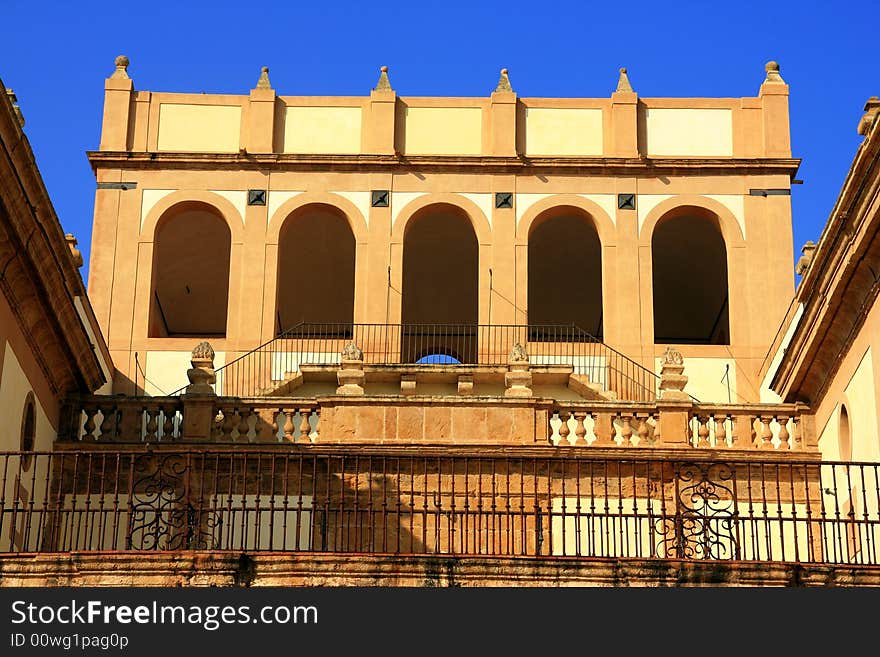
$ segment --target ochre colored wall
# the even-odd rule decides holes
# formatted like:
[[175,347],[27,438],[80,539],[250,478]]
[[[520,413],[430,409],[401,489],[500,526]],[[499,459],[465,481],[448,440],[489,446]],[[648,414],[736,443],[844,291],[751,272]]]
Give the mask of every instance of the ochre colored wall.
[[880,427],[877,422],[880,415],[880,398],[877,394],[880,389],[880,304],[875,303],[860,330],[853,340],[816,411],[816,426],[820,436],[819,447],[826,458],[835,458],[837,454],[840,409],[845,403],[850,422],[853,460],[880,461]]
[[603,113],[601,109],[585,108],[525,108],[526,134],[526,155],[545,155],[595,156],[603,154]]
[[362,111],[360,107],[293,107],[286,108],[283,153],[361,153]]
[[234,152],[238,150],[241,118],[241,108],[231,106],[174,104],[169,103],[160,105],[158,132],[158,151],[169,151]]
[[[6,342],[4,348],[3,367],[0,376],[0,406],[4,411],[7,429],[0,438],[0,451],[16,451],[20,449],[20,429],[27,396],[34,389],[21,363],[32,359],[17,356],[9,342]],[[55,438],[56,432],[40,400],[35,397],[36,425],[34,449],[47,451],[51,449]]]
[[482,109],[478,107],[407,107],[405,125],[405,153],[410,154],[433,154],[476,155],[482,153]]
[[651,108],[646,111],[647,152],[649,156],[733,156],[733,125],[731,109],[691,109]]

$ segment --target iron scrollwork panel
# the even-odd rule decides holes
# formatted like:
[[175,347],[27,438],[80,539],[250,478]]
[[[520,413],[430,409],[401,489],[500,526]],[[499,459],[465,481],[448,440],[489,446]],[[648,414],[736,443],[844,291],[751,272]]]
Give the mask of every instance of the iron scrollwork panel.
[[133,550],[162,550],[211,549],[219,546],[219,533],[223,521],[217,512],[210,509],[203,509],[193,504],[190,480],[190,467],[186,456],[178,454],[145,454],[134,458],[127,548]]
[[707,463],[685,462],[675,464],[673,484],[675,489],[674,514],[656,520],[655,528],[659,536],[658,553],[668,558],[689,559],[740,559],[740,550],[737,520],[736,481],[735,467],[727,463]]

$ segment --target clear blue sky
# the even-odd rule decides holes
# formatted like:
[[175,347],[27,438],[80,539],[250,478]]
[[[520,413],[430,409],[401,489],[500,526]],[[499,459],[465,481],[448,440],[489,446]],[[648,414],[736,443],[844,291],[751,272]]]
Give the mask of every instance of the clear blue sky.
[[880,95],[880,76],[876,61],[876,26],[870,2],[586,2],[418,2],[177,1],[127,2],[0,0],[0,79],[16,92],[27,123],[25,128],[64,230],[76,234],[88,266],[95,181],[84,152],[98,148],[105,78],[112,72],[115,55],[128,54],[135,88],[161,91],[245,94],[255,85],[261,65],[268,65],[273,86],[282,95],[365,95],[375,83],[379,66],[388,64],[393,87],[402,95],[486,96],[494,89],[500,67],[509,67],[513,89],[521,96],[600,97],[609,95],[616,85],[618,67],[627,66],[634,89],[644,97],[692,96],[729,97],[756,95],[769,59],[780,61],[782,76],[789,85],[793,154],[803,160],[798,177],[806,183],[793,188],[794,261],[806,239],[818,239],[860,140],[855,128],[868,95]]

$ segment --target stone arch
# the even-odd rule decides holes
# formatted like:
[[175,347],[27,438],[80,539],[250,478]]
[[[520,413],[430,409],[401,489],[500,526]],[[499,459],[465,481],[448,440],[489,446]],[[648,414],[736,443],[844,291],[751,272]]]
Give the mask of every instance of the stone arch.
[[852,425],[848,406],[846,402],[841,402],[838,420],[838,452],[839,460],[844,461],[851,461],[853,452],[852,435]]
[[327,335],[350,337],[354,319],[356,250],[356,241],[350,222],[343,211],[336,206],[319,203],[307,203],[294,208],[284,219],[279,229],[276,256],[275,333],[279,334],[305,322],[314,331]]
[[[353,296],[355,322],[364,321],[359,318],[365,303],[363,294],[366,278],[365,270],[367,257],[368,225],[366,220],[355,204],[343,196],[329,192],[313,191],[298,194],[284,202],[269,216],[266,235],[266,249],[264,303],[266,308],[277,308],[279,289],[279,242],[283,227],[290,216],[302,212],[307,212],[309,206],[330,208],[345,218],[355,242]],[[278,328],[277,312],[264,314],[263,333],[264,340],[276,335]]]
[[213,207],[216,213],[224,219],[230,231],[232,243],[241,243],[243,239],[244,221],[240,213],[228,199],[212,192],[196,190],[180,190],[163,197],[151,208],[144,219],[140,233],[154,241],[156,232],[161,219],[177,205],[196,202]]
[[289,199],[277,208],[268,220],[266,239],[266,244],[277,244],[285,220],[293,213],[308,205],[315,204],[330,206],[341,212],[345,216],[357,244],[367,243],[368,227],[366,220],[354,203],[342,196],[328,192],[304,192]]
[[476,362],[476,326],[479,322],[480,290],[480,245],[470,216],[461,206],[438,202],[424,205],[407,218],[401,249],[401,323],[405,325],[402,335],[402,358],[408,362],[432,354],[448,354],[463,362]]
[[603,333],[603,246],[593,217],[582,207],[567,205],[552,205],[529,220],[527,239],[527,320],[529,325],[563,325],[572,324],[601,339]]
[[[36,431],[36,402],[34,392],[30,391],[26,394],[23,407],[20,436],[20,445],[19,447],[22,452],[30,452],[35,449]],[[29,471],[32,460],[32,455],[23,455],[21,459],[22,467],[23,471]]]
[[148,337],[196,336],[225,337],[227,332],[231,270],[232,232],[227,219],[216,206],[196,199],[171,203],[158,218],[153,227],[152,262],[150,275]]
[[461,195],[453,193],[432,193],[412,200],[400,211],[392,227],[392,243],[402,243],[409,223],[414,216],[422,210],[432,205],[439,205],[443,204],[457,207],[467,215],[477,238],[478,244],[483,245],[491,243],[492,239],[492,230],[488,219],[476,203]]
[[492,232],[489,220],[477,204],[463,196],[452,193],[431,193],[412,200],[401,211],[392,225],[390,245],[389,298],[387,316],[392,323],[403,321],[402,312],[402,300],[404,249],[404,239],[413,218],[432,206],[448,206],[466,216],[477,242],[478,248],[477,276],[479,321],[487,322],[490,314],[489,271],[491,264]]
[[589,216],[599,237],[602,246],[613,246],[616,242],[616,230],[615,223],[607,213],[595,202],[575,194],[557,194],[538,201],[525,210],[517,224],[516,231],[517,244],[526,244],[534,222],[548,211],[560,207],[571,207],[582,211]]
[[651,297],[653,301],[654,343],[693,344],[730,344],[731,291],[730,276],[731,248],[725,237],[722,220],[716,212],[703,206],[677,203],[656,219],[652,226],[650,247],[651,273]]
[[642,245],[650,246],[655,228],[659,221],[672,211],[682,207],[695,207],[711,212],[717,217],[723,238],[728,249],[743,246],[745,241],[744,234],[739,222],[733,213],[728,207],[716,200],[700,195],[682,194],[663,201],[653,208],[646,216],[639,230],[639,240]]

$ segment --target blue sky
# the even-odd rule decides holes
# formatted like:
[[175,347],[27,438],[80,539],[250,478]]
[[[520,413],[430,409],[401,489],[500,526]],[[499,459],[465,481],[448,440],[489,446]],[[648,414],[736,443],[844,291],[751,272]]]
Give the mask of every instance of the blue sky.
[[366,95],[375,82],[379,66],[388,64],[393,87],[402,95],[486,96],[494,89],[500,67],[509,67],[513,89],[521,96],[600,97],[609,95],[616,85],[618,67],[627,66],[634,89],[644,97],[694,96],[729,97],[756,95],[769,59],[780,61],[782,76],[789,85],[793,154],[803,160],[798,176],[804,183],[793,188],[794,262],[804,241],[818,239],[860,141],[855,129],[866,98],[880,93],[870,3],[858,2],[477,2],[233,2],[218,0],[211,2],[47,2],[0,0],[0,79],[16,92],[27,123],[25,128],[64,230],[77,236],[88,266],[95,183],[85,152],[98,147],[105,79],[112,71],[116,54],[129,55],[135,87],[145,90],[245,94],[255,85],[261,65],[268,65],[273,86],[279,93],[294,95]]

